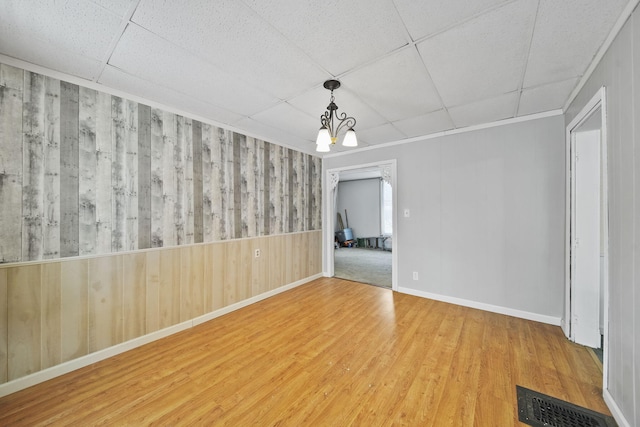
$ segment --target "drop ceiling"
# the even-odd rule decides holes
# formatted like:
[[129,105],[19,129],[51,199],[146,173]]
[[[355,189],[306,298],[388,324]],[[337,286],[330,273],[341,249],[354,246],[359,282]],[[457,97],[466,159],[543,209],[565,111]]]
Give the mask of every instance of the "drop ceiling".
[[[562,108],[630,0],[327,0],[320,2],[305,0],[197,0],[174,1],[146,0],[82,0],[54,1],[0,0],[0,54],[70,75],[161,104],[268,141],[313,153],[320,117],[329,102],[329,92],[321,86],[326,79],[337,78],[343,86],[334,93],[339,110],[355,117],[361,148],[474,125]],[[332,152],[347,150],[336,146]]]

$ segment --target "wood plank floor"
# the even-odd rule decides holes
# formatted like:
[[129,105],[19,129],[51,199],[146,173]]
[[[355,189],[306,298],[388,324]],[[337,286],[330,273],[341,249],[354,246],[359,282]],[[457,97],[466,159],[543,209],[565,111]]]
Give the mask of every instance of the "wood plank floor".
[[227,425],[232,426],[265,425],[294,426],[310,425],[517,426],[516,384],[609,414],[601,396],[601,372],[586,348],[568,342],[557,327],[396,293],[390,290],[337,279],[320,279],[172,336],[0,399],[0,425]]

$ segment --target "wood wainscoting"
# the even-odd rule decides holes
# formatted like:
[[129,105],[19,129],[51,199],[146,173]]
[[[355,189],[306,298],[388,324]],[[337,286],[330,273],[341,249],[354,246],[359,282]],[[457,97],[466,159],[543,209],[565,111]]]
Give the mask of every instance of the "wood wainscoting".
[[[0,266],[0,385],[120,344],[179,324],[319,274],[322,269],[322,231],[305,232],[157,249],[72,259],[14,264]],[[260,256],[256,257],[255,250],[260,250]]]
[[586,348],[567,341],[559,327],[409,295],[373,286],[331,278],[321,278],[199,325],[0,399],[0,425],[212,425],[345,426],[349,425],[468,426],[518,426],[516,384],[601,412],[609,413],[602,398],[601,374]]

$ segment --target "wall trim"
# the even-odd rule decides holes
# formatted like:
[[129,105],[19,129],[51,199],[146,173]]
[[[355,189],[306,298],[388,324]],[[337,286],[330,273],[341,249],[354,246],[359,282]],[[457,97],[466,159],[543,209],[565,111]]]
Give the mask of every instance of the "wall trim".
[[490,128],[503,126],[523,122],[556,116],[564,114],[563,110],[557,109],[549,111],[522,116],[476,125],[455,129],[447,130],[431,134],[414,137],[365,147],[349,151],[335,153],[329,154],[325,154],[322,158],[327,158],[338,157],[366,151],[389,147],[451,135],[470,132]]
[[74,261],[114,256],[124,256],[132,254],[143,253],[173,249],[182,249],[191,247],[218,244],[224,244],[232,242],[265,238],[273,238],[288,235],[295,235],[308,233],[321,232],[321,228],[314,230],[307,230],[290,232],[277,234],[261,235],[246,237],[195,243],[188,243],[179,245],[175,245],[122,251],[64,257],[25,261],[0,263],[0,269],[6,268],[17,267],[39,264],[47,264],[59,262]]
[[605,402],[612,414],[617,423],[622,427],[631,427],[631,425],[626,419],[623,414],[623,413],[616,403],[614,398],[610,393],[608,389],[603,389],[603,398]]
[[561,318],[559,317],[545,315],[485,303],[444,295],[427,292],[404,287],[399,287],[398,292],[448,303],[481,310],[510,316],[540,322],[557,326],[561,326]]
[[321,277],[323,273],[319,273],[291,283],[219,309],[207,314],[131,340],[95,352],[34,373],[8,382],[0,385],[0,398],[46,381],[112,357],[188,329],[218,317],[302,285]]

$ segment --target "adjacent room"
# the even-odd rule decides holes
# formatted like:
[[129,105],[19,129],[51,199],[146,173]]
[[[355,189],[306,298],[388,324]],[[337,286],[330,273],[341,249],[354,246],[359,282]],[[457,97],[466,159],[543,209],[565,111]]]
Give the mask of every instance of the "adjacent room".
[[0,421],[0,425],[457,425],[585,425],[640,426],[640,279],[638,189],[640,185],[640,0],[357,0],[348,2],[91,0],[41,1],[0,0]]

